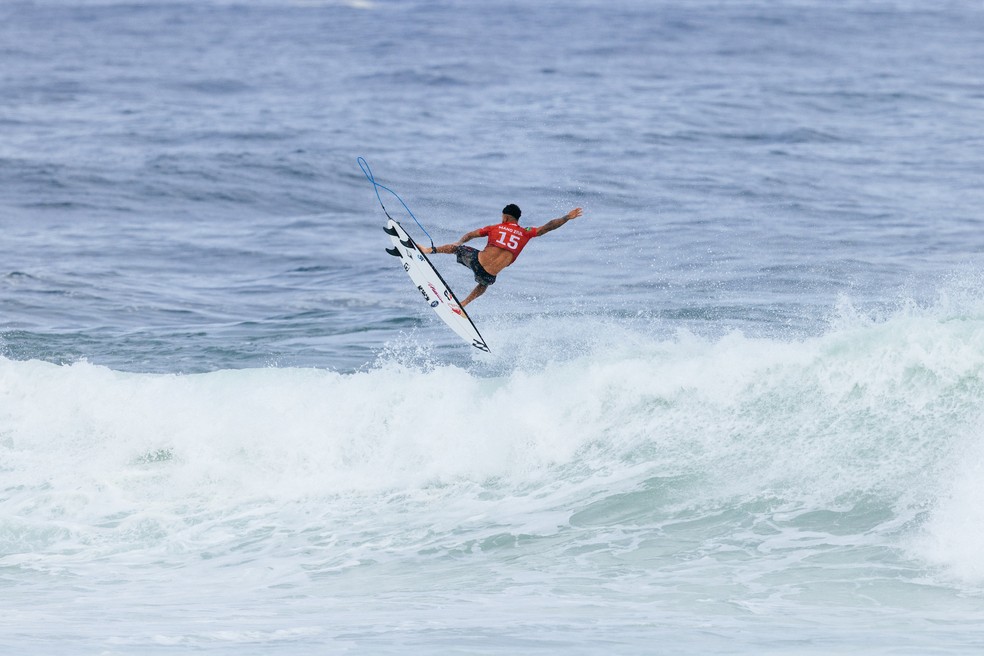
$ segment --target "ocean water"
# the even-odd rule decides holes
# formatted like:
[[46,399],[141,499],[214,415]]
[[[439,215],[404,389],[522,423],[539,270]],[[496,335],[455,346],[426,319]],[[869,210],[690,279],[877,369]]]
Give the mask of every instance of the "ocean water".
[[[0,11],[0,654],[978,654],[984,651],[984,80],[984,5],[970,0],[601,1],[435,0],[6,0]],[[493,352],[472,350],[435,317],[385,251],[384,216],[357,163],[359,155],[401,196],[439,244],[497,220],[501,206],[515,201],[533,226],[581,206],[585,215],[532,244],[469,311]],[[461,296],[474,284],[451,257],[434,260]],[[387,206],[422,241],[426,235],[391,201]]]

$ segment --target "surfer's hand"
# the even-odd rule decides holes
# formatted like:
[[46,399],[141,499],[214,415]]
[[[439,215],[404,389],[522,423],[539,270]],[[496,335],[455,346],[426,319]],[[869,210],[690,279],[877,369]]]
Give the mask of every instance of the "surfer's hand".
[[566,214],[564,218],[570,220],[582,216],[582,208],[578,207],[571,211]]

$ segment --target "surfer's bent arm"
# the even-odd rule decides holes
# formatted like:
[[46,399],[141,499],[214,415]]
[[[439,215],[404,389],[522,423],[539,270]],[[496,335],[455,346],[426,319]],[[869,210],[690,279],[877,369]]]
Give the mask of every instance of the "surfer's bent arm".
[[537,236],[541,236],[546,233],[556,229],[568,222],[569,221],[582,215],[582,208],[576,208],[562,217],[557,218],[547,222],[547,223],[537,229]]
[[457,244],[459,245],[471,240],[477,238],[481,236],[481,230],[474,230],[464,235],[458,240]]

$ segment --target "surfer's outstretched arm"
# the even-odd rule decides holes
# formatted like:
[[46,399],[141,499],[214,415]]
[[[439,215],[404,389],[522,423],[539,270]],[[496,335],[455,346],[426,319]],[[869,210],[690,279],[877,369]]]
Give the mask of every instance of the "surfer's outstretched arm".
[[434,253],[453,254],[457,248],[457,244],[446,244],[448,245],[436,246],[434,247],[433,251],[427,248],[421,249],[427,254]]
[[542,236],[542,235],[560,227],[569,221],[582,215],[582,208],[575,208],[562,217],[549,221],[545,224],[537,229],[537,236]]
[[[454,254],[458,247],[459,246],[466,242],[481,236],[479,229],[463,235],[457,242],[435,247],[434,252],[446,254]],[[425,248],[423,252],[428,252]]]

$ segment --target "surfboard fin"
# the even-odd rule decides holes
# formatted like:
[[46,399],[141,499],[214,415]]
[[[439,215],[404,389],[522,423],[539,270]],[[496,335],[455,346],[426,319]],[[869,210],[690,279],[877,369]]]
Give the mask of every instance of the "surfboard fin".
[[385,227],[384,228],[384,232],[391,236],[397,236],[398,233],[397,233],[396,229],[388,226],[387,226]]
[[400,243],[405,247],[409,249],[414,248],[415,244],[410,240],[406,240],[400,240]]
[[402,258],[403,256],[399,249],[393,248],[387,248],[386,251],[389,254],[393,256],[400,257]]

